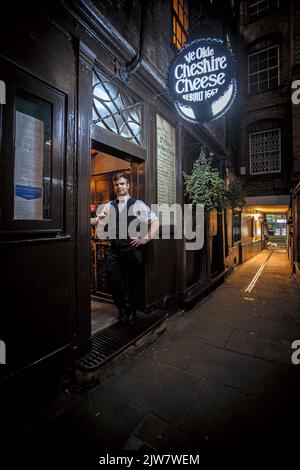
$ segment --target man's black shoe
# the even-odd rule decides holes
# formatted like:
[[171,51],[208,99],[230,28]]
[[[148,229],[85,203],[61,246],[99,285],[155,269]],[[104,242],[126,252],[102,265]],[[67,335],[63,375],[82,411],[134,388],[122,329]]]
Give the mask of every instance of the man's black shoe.
[[121,308],[120,310],[119,308],[119,314],[118,318],[121,323],[123,323],[127,322],[128,318],[128,316],[127,312],[125,308]]
[[128,317],[129,325],[132,326],[136,323],[137,318],[136,316],[136,312],[131,310],[129,313],[129,319]]

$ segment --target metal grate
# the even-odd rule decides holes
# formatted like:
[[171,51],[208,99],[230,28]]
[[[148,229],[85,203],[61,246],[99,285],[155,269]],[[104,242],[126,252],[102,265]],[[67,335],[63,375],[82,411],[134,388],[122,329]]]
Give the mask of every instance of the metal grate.
[[158,311],[148,315],[144,315],[140,314],[136,323],[134,326],[124,325],[118,322],[102,330],[95,333],[92,337],[92,347],[91,351],[76,361],[75,367],[83,371],[87,371],[92,372],[109,360],[115,357],[125,350],[131,345],[141,338],[167,318],[167,312],[163,311]]
[[280,129],[273,129],[271,130],[263,131],[249,134],[250,163],[250,174],[279,173],[281,170],[281,136]]

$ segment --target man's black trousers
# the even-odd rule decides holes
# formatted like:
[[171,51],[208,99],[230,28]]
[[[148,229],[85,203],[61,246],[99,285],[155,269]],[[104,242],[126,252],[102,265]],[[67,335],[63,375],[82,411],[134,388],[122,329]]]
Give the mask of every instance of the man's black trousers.
[[128,300],[130,310],[136,311],[140,300],[142,290],[141,279],[143,278],[141,269],[143,260],[143,253],[138,249],[130,246],[126,247],[120,247],[116,246],[111,248],[107,255],[106,264],[108,280],[114,302],[119,310],[126,308],[126,304]]

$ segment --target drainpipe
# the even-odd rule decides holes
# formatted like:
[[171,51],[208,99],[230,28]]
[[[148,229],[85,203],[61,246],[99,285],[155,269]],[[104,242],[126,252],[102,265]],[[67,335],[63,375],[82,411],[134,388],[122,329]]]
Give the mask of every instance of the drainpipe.
[[141,11],[140,34],[140,38],[139,42],[140,44],[138,52],[133,58],[122,67],[120,69],[119,74],[120,72],[120,77],[123,83],[128,83],[132,75],[137,71],[141,64],[142,59],[142,55],[144,40],[144,27],[146,15],[148,0],[141,1]]

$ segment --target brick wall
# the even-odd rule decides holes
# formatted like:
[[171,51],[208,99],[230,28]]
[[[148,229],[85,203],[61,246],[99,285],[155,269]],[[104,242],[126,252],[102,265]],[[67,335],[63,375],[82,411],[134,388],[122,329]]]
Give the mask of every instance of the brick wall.
[[[292,72],[292,81],[296,80],[300,80],[300,3],[295,1],[293,5],[292,14],[293,21],[292,24],[292,36],[293,40],[292,57],[292,63],[293,67]],[[293,164],[293,180],[297,182],[300,178],[300,104],[292,104],[293,135],[293,155],[294,159]]]
[[[240,166],[245,166],[247,174],[243,179],[246,183],[248,196],[267,195],[288,193],[291,186],[293,163],[293,134],[294,136],[291,108],[291,85],[292,51],[292,27],[293,21],[300,21],[295,19],[288,1],[281,3],[283,7],[275,14],[270,14],[247,24],[245,12],[245,2],[241,2],[240,15],[240,30],[242,37],[240,54],[239,81],[240,89],[239,98],[240,120]],[[250,176],[249,159],[249,129],[260,122],[267,121],[277,122],[282,131],[282,157],[281,161],[282,173]],[[279,44],[280,48],[279,56],[280,70],[280,86],[270,90],[249,96],[248,91],[248,54],[269,46]],[[300,110],[293,111],[296,115]],[[300,141],[298,156],[300,149]]]
[[[149,0],[147,7],[144,34],[144,47],[143,56],[155,69],[160,76],[164,79],[167,75],[169,64],[174,54],[171,42],[172,37],[171,24],[171,2],[164,0]],[[94,0],[94,4],[99,10],[113,25],[124,38],[138,51],[140,43],[141,5],[142,0],[108,0],[104,2],[100,0]]]

